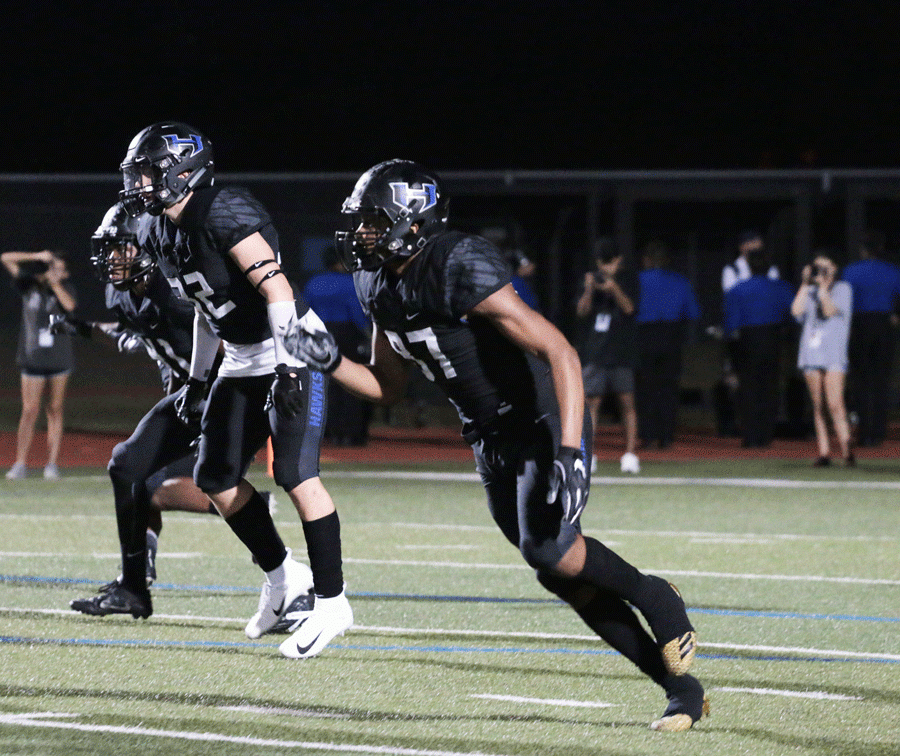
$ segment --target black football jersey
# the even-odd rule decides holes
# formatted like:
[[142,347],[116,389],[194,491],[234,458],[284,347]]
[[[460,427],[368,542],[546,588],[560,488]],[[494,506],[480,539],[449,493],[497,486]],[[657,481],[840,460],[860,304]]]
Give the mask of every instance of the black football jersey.
[[114,313],[121,328],[130,332],[141,338],[151,355],[160,365],[164,386],[169,384],[167,372],[172,371],[178,379],[178,383],[184,383],[188,379],[192,349],[194,310],[193,306],[177,297],[160,271],[156,270],[149,277],[144,295],[138,298],[128,291],[120,291],[108,283],[105,291],[106,307]]
[[511,281],[512,271],[497,248],[482,238],[457,232],[445,232],[432,237],[399,278],[384,267],[374,271],[358,271],[353,274],[357,293],[365,312],[388,338],[394,350],[407,359],[415,361],[425,376],[440,386],[457,409],[463,422],[482,429],[498,415],[513,409],[536,417],[555,411],[555,403],[547,365],[525,353],[501,334],[485,319],[466,316],[472,308]]
[[236,244],[259,231],[280,262],[278,237],[269,215],[261,203],[244,188],[212,186],[196,190],[184,210],[177,226],[165,216],[152,217],[142,228],[144,249],[153,257],[179,297],[189,300],[208,320],[214,333],[225,341],[237,344],[256,344],[271,337],[265,299],[250,283],[228,254]]

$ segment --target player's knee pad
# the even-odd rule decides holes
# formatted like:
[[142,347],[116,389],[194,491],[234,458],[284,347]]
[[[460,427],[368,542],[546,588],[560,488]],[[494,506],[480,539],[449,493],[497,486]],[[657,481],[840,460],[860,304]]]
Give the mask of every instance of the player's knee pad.
[[126,442],[120,442],[115,446],[110,460],[107,467],[108,472],[111,478],[115,480],[131,482],[136,482],[139,478],[130,461],[129,447]]
[[562,554],[556,541],[552,539],[537,541],[524,537],[520,543],[520,551],[527,564],[539,572],[551,571],[562,558]]
[[218,464],[207,463],[198,464],[196,469],[195,480],[198,487],[207,495],[211,495],[234,488],[239,484],[243,477],[242,471],[236,467]]
[[562,521],[558,531],[554,536],[549,534],[543,537],[529,533],[522,534],[519,544],[520,552],[527,563],[536,570],[549,572],[553,570],[572,546],[579,532],[570,523]]
[[273,472],[273,479],[277,485],[287,492],[291,491],[302,483],[303,479],[299,473],[296,462],[284,461],[280,462],[276,459],[272,464]]

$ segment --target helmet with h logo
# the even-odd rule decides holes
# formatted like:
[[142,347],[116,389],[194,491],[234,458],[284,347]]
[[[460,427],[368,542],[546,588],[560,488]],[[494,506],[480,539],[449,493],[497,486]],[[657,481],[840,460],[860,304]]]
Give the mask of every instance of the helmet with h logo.
[[446,228],[449,204],[440,181],[436,175],[415,162],[404,160],[390,160],[372,167],[359,178],[352,193],[343,204],[342,213],[351,219],[351,230],[336,233],[336,245],[348,270],[375,270],[393,257],[411,257],[424,246],[430,236]]
[[214,176],[212,144],[196,129],[180,122],[161,122],[145,128],[134,137],[120,166],[125,187],[119,194],[122,205],[132,218],[146,212],[159,216],[165,208],[175,205],[196,188],[212,184]]

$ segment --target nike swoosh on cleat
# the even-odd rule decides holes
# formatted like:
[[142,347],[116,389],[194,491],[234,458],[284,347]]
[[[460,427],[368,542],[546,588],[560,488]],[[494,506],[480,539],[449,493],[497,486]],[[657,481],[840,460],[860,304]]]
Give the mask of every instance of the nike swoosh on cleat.
[[302,647],[297,643],[297,650],[301,656],[305,655],[312,647],[317,641],[321,635],[321,634],[317,635],[311,643],[304,647]]

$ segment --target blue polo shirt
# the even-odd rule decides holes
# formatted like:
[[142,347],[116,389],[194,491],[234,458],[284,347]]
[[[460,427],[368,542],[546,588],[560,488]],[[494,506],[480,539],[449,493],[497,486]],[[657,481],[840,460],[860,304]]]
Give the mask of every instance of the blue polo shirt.
[[745,327],[773,325],[790,322],[790,310],[793,299],[796,293],[791,285],[784,281],[771,279],[764,275],[757,275],[737,284],[726,293],[724,303],[723,329],[726,335]]
[[851,285],[853,292],[853,312],[868,312],[889,313],[893,311],[895,304],[900,296],[900,268],[887,262],[876,259],[865,259],[846,265],[842,279]]
[[365,330],[369,327],[369,322],[362,310],[356,294],[352,274],[343,272],[326,271],[311,278],[304,289],[303,297],[324,323],[337,322],[351,322],[357,325],[360,329]]
[[701,312],[699,304],[687,278],[679,273],[656,268],[641,271],[639,275],[640,291],[636,317],[637,323],[662,322],[675,322],[687,320],[699,320]]

